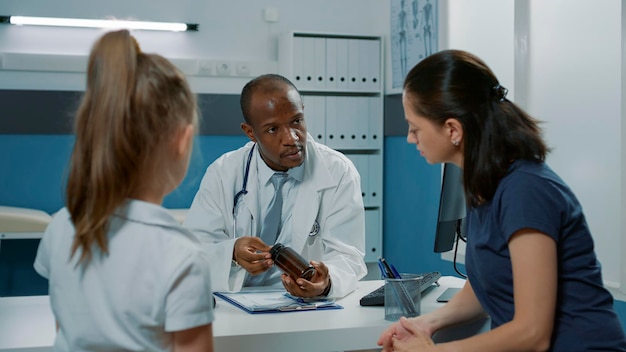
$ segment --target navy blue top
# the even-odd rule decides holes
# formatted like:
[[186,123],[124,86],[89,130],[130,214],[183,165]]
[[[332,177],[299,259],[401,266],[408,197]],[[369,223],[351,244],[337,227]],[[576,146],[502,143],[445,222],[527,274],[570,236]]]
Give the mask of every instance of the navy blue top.
[[595,255],[593,241],[580,204],[568,186],[544,162],[516,161],[501,181],[492,200],[468,211],[466,261],[466,268],[469,280],[478,299],[492,320],[492,329],[512,320],[514,315],[513,283],[512,270],[508,242],[512,235],[521,229],[530,228],[546,234],[556,241],[558,254],[558,285],[555,321],[551,351],[596,351],[601,350],[626,351],[626,340],[619,320],[613,309],[613,298],[603,285],[600,265]]

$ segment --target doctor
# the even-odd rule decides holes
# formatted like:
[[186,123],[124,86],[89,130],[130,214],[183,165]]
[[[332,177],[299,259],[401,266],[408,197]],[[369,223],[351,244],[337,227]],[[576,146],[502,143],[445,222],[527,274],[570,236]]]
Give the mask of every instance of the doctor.
[[[307,132],[301,95],[290,81],[280,75],[268,74],[253,79],[242,90],[241,107],[245,122],[240,126],[251,141],[239,149],[225,154],[209,166],[183,225],[200,236],[212,259],[211,270],[212,288],[216,291],[238,291],[244,286],[260,286],[283,285],[290,294],[302,297],[325,296],[342,297],[354,290],[357,282],[367,273],[364,258],[364,209],[361,194],[360,177],[353,164],[342,154],[313,140]],[[302,279],[293,280],[274,266],[269,250],[276,241],[294,249],[315,267],[316,273],[310,281]],[[286,181],[282,187],[283,202],[279,228],[275,242],[265,243],[259,238],[275,189],[271,179],[275,172],[287,172]]]

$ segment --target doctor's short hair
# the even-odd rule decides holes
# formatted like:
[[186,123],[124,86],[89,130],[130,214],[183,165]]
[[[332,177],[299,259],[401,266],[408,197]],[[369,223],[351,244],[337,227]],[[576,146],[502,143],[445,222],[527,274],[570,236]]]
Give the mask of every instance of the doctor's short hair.
[[281,91],[286,85],[297,91],[300,96],[300,92],[290,80],[283,76],[276,74],[264,74],[253,79],[244,86],[240,98],[240,107],[246,123],[250,123],[249,117],[251,102],[253,94],[258,91],[270,93],[276,91]]

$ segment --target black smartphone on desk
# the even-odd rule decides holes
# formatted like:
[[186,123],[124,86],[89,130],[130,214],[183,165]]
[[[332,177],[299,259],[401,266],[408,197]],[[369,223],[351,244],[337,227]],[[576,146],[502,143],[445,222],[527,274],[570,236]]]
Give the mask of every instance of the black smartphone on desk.
[[443,303],[447,302],[457,293],[462,289],[460,288],[448,288],[437,298],[437,302]]

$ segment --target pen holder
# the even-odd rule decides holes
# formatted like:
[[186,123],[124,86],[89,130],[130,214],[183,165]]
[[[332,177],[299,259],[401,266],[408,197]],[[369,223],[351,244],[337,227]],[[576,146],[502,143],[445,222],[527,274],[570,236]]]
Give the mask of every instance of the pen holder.
[[401,274],[401,278],[385,278],[384,290],[385,296],[384,302],[385,320],[392,321],[397,321],[401,316],[410,317],[420,316],[421,306],[421,292],[419,286],[420,281],[423,277],[416,274]]

